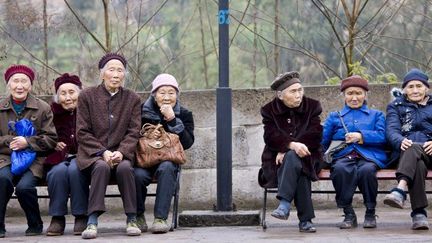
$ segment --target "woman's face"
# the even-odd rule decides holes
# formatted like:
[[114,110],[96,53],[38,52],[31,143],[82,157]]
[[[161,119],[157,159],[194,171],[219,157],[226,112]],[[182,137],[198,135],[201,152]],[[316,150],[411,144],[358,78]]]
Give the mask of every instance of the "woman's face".
[[429,89],[426,85],[424,85],[421,81],[413,80],[414,81],[409,81],[407,85],[404,87],[403,91],[406,95],[408,100],[412,101],[410,102],[418,103],[424,100],[425,96],[426,96]]
[[362,107],[366,98],[366,90],[362,89],[364,88],[356,87],[350,87],[344,90],[344,94],[345,104],[350,107],[350,108],[355,109]]
[[158,106],[160,107],[163,105],[169,105],[172,107],[174,107],[176,103],[177,99],[177,92],[175,88],[171,86],[162,86],[158,88],[155,93],[155,99]]
[[28,94],[31,90],[32,85],[30,79],[27,75],[21,73],[17,73],[13,75],[9,78],[8,84],[8,88],[10,93],[14,100],[23,101],[27,98]]
[[295,108],[300,106],[303,98],[304,93],[304,89],[300,83],[295,83],[281,91],[277,92],[278,97],[287,107],[291,108]]
[[66,110],[72,111],[76,108],[79,94],[79,91],[77,86],[71,83],[63,83],[59,88],[57,92],[59,104]]
[[111,92],[115,92],[116,91],[122,86],[125,76],[125,68],[121,61],[115,59],[111,59],[113,60],[108,61],[104,67],[103,69],[102,78],[104,82],[105,87]]

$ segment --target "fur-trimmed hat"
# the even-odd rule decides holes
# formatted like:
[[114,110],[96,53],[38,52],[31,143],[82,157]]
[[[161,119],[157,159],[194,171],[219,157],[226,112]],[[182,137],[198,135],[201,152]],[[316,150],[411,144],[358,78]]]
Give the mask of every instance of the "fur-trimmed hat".
[[350,87],[358,87],[362,88],[367,91],[369,90],[368,85],[368,81],[365,79],[357,75],[353,75],[344,79],[341,81],[340,90],[342,92],[346,89]]
[[270,87],[272,88],[270,89],[277,91],[281,91],[296,83],[301,83],[300,79],[299,78],[300,75],[299,72],[295,71],[289,71],[291,72],[286,72],[282,74],[280,74],[275,78]]
[[26,74],[24,75],[28,76],[31,82],[32,85],[35,78],[35,74],[33,70],[29,67],[25,65],[12,65],[5,71],[4,76],[4,77],[7,84],[9,80],[14,74],[19,73]]
[[123,65],[126,69],[127,64],[127,60],[121,55],[116,53],[107,53],[107,54],[103,56],[100,60],[98,65],[99,69],[101,69],[105,66],[107,62],[113,59],[119,60]]
[[55,91],[57,92],[59,88],[62,84],[69,83],[75,84],[76,85],[80,88],[82,87],[82,84],[78,76],[74,75],[69,75],[69,73],[64,73],[54,81]]

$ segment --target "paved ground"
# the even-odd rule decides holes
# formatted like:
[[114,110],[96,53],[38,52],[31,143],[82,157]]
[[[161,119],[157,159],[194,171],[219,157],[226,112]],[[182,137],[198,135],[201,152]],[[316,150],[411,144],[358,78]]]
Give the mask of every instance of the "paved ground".
[[[120,214],[111,215],[105,214],[99,220],[99,234],[97,239],[87,242],[114,242],[118,243],[123,242],[240,242],[248,243],[253,242],[371,242],[432,242],[432,231],[410,231],[411,221],[408,209],[400,210],[394,210],[387,208],[379,208],[377,212],[379,216],[377,229],[363,229],[361,225],[363,221],[363,209],[357,209],[359,217],[359,227],[351,230],[341,230],[336,227],[337,223],[342,220],[342,212],[338,210],[317,210],[315,222],[318,232],[313,234],[298,233],[296,213],[292,212],[290,219],[286,222],[271,218],[268,214],[268,229],[264,232],[260,226],[236,227],[216,227],[180,228],[167,234],[157,235],[145,233],[138,237],[127,237],[124,233],[125,217]],[[24,232],[27,226],[23,217],[8,217],[6,221],[7,237],[0,240],[0,242],[54,242],[58,243],[71,242],[82,242],[81,236],[72,236],[73,218],[67,218],[67,226],[65,235],[58,237],[37,236],[33,237],[24,237]],[[44,216],[45,228],[47,228],[50,218]],[[149,214],[148,219],[153,220]]]

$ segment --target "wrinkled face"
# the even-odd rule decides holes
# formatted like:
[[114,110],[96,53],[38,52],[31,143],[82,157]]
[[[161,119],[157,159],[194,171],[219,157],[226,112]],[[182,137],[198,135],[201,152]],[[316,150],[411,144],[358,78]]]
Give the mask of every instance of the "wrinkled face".
[[17,73],[13,75],[9,78],[8,84],[8,88],[11,95],[15,100],[22,101],[26,100],[28,94],[31,90],[32,85],[31,84],[30,78],[26,75],[21,73]]
[[158,88],[155,93],[155,100],[158,106],[160,107],[163,105],[167,104],[173,107],[175,106],[177,98],[177,92],[175,88],[171,86],[162,86]]
[[366,98],[366,90],[362,89],[364,88],[356,87],[350,87],[344,90],[344,96],[345,104],[350,107],[350,108],[355,109],[362,107]]
[[71,83],[63,83],[59,88],[57,92],[59,104],[66,110],[72,111],[76,108],[79,94],[79,87]]
[[113,59],[109,61],[108,61],[104,67],[103,69],[102,78],[104,82],[105,87],[111,92],[115,92],[116,91],[122,86],[125,76],[125,68],[123,64],[118,60],[117,59]]
[[408,100],[412,102],[418,103],[422,101],[425,97],[426,96],[429,89],[429,88],[420,81],[414,80],[413,80],[409,82],[408,83],[403,90],[403,91],[406,95]]
[[302,101],[303,95],[304,95],[304,91],[302,86],[300,83],[296,83],[279,92],[278,90],[277,94],[278,98],[283,101],[283,102],[287,107],[292,108],[299,107]]

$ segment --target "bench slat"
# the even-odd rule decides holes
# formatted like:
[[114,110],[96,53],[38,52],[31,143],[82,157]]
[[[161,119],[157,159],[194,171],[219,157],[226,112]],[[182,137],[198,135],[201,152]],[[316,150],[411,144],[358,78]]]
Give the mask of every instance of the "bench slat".
[[[378,180],[394,180],[396,179],[395,172],[397,170],[391,169],[382,169],[377,172],[377,176]],[[330,170],[328,169],[322,169],[318,176],[320,180],[330,180]],[[432,180],[432,170],[429,170],[426,179],[430,180],[431,178]]]

